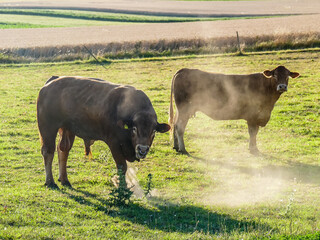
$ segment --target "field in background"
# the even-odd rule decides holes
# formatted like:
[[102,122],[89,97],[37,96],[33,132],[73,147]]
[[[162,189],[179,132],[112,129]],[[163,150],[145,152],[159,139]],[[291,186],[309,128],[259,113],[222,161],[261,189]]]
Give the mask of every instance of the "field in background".
[[[0,219],[0,239],[79,239],[83,238],[138,239],[255,239],[259,238],[284,239],[299,239],[302,235],[307,239],[319,239],[320,223],[320,178],[319,171],[320,141],[319,110],[320,96],[319,49],[313,51],[252,53],[246,56],[238,56],[226,54],[219,55],[168,57],[147,59],[117,60],[106,62],[107,70],[98,65],[83,62],[22,64],[2,65],[0,80]],[[51,75],[78,75],[102,78],[113,82],[130,84],[145,91],[152,101],[160,122],[167,122],[171,79],[174,73],[182,67],[198,68],[209,71],[227,73],[251,73],[273,68],[281,64],[291,70],[300,72],[301,76],[289,82],[289,91],[282,96],[276,105],[269,124],[258,133],[258,146],[264,155],[260,157],[251,156],[248,151],[248,134],[244,121],[214,121],[201,114],[190,121],[186,133],[186,146],[194,158],[174,153],[169,134],[158,134],[148,158],[133,165],[140,188],[146,189],[148,173],[152,174],[153,191],[150,199],[134,199],[127,207],[117,207],[110,204],[111,178],[116,173],[114,162],[106,145],[98,141],[93,147],[93,161],[84,158],[83,142],[77,139],[70,155],[68,166],[69,179],[74,189],[49,190],[43,187],[45,175],[40,150],[36,120],[36,99],[39,90]],[[54,162],[54,176],[57,180],[57,156]]]
[[[253,3],[237,1],[234,6],[226,1],[219,2],[186,2],[182,5],[178,2],[148,2],[138,1],[134,3],[113,1],[105,2],[98,0],[93,4],[84,0],[79,3],[79,10],[75,10],[71,3],[67,0],[61,3],[43,2],[28,2],[0,4],[0,33],[3,37],[1,42],[0,57],[0,63],[17,63],[85,60],[91,57],[89,52],[82,46],[85,45],[97,56],[103,60],[139,57],[177,56],[188,54],[207,54],[237,52],[237,47],[236,31],[239,31],[241,49],[247,52],[285,49],[320,48],[318,28],[309,26],[316,26],[318,21],[318,6],[314,1],[300,7],[301,2],[283,4],[271,3],[278,6],[278,15],[269,10],[268,0],[260,3],[265,7],[256,7]],[[314,11],[310,12],[308,5],[315,5]],[[288,12],[289,8],[293,10]]]
[[128,23],[158,23],[181,22],[208,21],[239,19],[264,18],[263,16],[255,17],[201,17],[178,17],[158,16],[126,14],[103,12],[68,10],[56,10],[10,9],[0,9],[0,29],[17,28],[28,28],[51,27],[70,27],[91,26],[112,25]]
[[[40,62],[63,61],[86,60],[90,58],[92,53],[103,61],[107,61],[111,59],[123,59],[135,57],[146,58],[144,57],[176,56],[188,54],[202,54],[225,53],[234,52],[238,51],[238,44],[236,35],[233,36],[208,38],[194,37],[189,37],[170,39],[161,38],[151,41],[150,40],[110,42],[103,44],[85,44],[91,52],[90,54],[87,49],[80,45],[50,46],[46,47],[12,48],[4,48],[0,50],[0,63],[17,63]],[[8,9],[2,8],[0,11],[0,29],[21,28],[47,28],[50,32],[54,31],[48,28],[63,27],[80,27],[69,31],[81,31],[81,27],[126,24],[142,24],[203,21],[252,19],[261,18],[269,18],[272,16],[246,17],[218,17],[214,18],[153,16],[146,15],[123,14],[103,12],[68,10],[14,9]],[[247,36],[243,37],[240,32],[240,45],[243,51],[247,52],[258,51],[312,48],[320,47],[319,33],[315,32],[308,33],[294,33],[277,35]],[[23,32],[17,32],[18,36],[23,35]]]
[[[169,40],[145,41],[138,41],[102,44],[90,44],[75,46],[47,47],[24,48],[10,49],[4,49],[0,50],[0,63],[21,63],[63,61],[88,60],[92,59],[92,55],[96,56],[103,62],[107,63],[115,59],[146,58],[154,57],[190,55],[199,54],[228,53],[235,53],[239,51],[237,37],[218,37],[220,38],[205,39],[197,38]],[[257,37],[240,37],[240,44],[241,50],[245,53],[260,51],[261,52],[273,50],[291,50],[295,49],[298,51],[308,48],[312,51],[318,51],[320,46],[319,33],[310,33],[306,34],[287,34],[279,36],[269,35]]]
[[176,1],[263,1],[261,0],[173,0]]

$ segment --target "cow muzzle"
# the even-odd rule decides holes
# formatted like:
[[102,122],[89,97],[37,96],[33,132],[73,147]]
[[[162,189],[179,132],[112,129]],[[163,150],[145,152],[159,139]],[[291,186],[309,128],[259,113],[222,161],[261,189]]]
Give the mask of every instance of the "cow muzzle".
[[285,84],[279,84],[277,87],[277,91],[281,93],[285,92],[286,90],[287,92],[287,85]]
[[136,158],[139,159],[144,159],[149,151],[150,147],[149,149],[149,146],[145,145],[137,144],[135,150],[136,154]]

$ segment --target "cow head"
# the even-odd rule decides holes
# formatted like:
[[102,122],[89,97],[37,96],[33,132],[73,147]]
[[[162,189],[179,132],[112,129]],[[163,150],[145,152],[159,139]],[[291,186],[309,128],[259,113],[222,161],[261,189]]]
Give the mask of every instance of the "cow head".
[[133,146],[135,150],[135,156],[137,160],[145,158],[150,149],[152,143],[156,132],[164,133],[170,130],[170,125],[163,123],[161,124],[157,122],[156,116],[147,112],[140,112],[135,114],[131,120],[122,120],[118,121],[118,126],[125,130],[130,132],[131,140]]
[[289,77],[295,78],[299,76],[300,74],[296,72],[291,72],[283,66],[278,66],[278,67],[272,70],[273,71],[267,70],[266,69],[263,73],[265,77],[274,79],[276,84],[276,90],[278,93],[282,93],[286,91],[287,91],[287,89]]

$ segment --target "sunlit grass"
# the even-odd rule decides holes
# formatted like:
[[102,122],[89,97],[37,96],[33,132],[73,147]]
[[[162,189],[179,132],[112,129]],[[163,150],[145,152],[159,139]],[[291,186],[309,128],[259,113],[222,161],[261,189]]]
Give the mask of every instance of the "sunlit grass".
[[[56,238],[79,239],[87,238],[126,239],[170,239],[254,239],[267,237],[273,239],[298,239],[309,234],[310,239],[318,239],[320,227],[320,180],[319,173],[320,169],[319,82],[319,51],[258,54],[243,56],[226,55],[190,56],[175,58],[139,59],[112,61],[105,69],[98,65],[80,62],[2,65],[0,79],[0,239],[27,239]],[[69,179],[74,189],[49,190],[43,186],[45,177],[36,122],[36,100],[39,90],[51,75],[78,75],[102,78],[112,82],[129,84],[145,91],[150,98],[158,115],[158,122],[167,122],[171,80],[173,74],[182,67],[199,68],[206,71],[243,74],[257,72],[273,68],[281,64],[301,74],[299,78],[289,81],[289,91],[281,97],[274,108],[270,122],[258,134],[258,146],[265,156],[256,157],[249,155],[247,127],[244,121],[215,121],[200,113],[189,122],[185,137],[187,150],[197,158],[188,157],[175,153],[172,149],[169,134],[157,134],[151,151],[146,159],[131,166],[137,168],[137,178],[142,189],[146,187],[148,174],[152,174],[154,195],[150,200],[133,198],[133,202],[126,207],[117,207],[110,205],[111,178],[116,172],[115,164],[106,143],[98,142],[93,145],[93,160],[89,161],[84,156],[83,142],[77,138],[69,158],[68,167]],[[53,167],[56,181],[58,173],[57,155]]]

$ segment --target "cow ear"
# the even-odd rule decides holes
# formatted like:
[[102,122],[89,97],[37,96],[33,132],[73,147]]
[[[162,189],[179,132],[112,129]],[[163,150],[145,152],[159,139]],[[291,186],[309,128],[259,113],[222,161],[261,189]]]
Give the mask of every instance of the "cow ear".
[[164,123],[160,124],[159,122],[156,127],[156,131],[162,133],[164,133],[170,130],[171,128],[168,124]]
[[297,72],[290,72],[290,77],[295,78],[296,78],[301,75]]
[[269,70],[265,70],[263,73],[264,76],[268,78],[271,78],[273,76],[273,72]]

